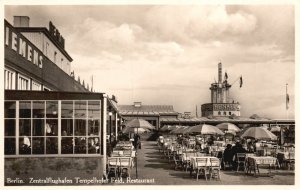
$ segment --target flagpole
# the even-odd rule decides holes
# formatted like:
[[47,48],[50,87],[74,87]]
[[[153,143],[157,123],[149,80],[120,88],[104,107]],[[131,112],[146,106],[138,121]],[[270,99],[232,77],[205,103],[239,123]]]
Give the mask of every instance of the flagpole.
[[287,89],[288,83],[286,83],[286,119],[288,119],[288,96]]

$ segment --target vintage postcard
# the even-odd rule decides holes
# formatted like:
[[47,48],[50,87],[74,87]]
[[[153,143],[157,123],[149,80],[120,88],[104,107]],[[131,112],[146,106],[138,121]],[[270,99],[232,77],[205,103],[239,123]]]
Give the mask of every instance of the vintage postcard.
[[5,189],[11,187],[54,186],[103,187],[160,186],[199,187],[203,185],[218,188],[241,185],[246,188],[256,185],[260,188],[283,187],[291,189],[296,187],[296,111],[296,58],[297,38],[296,27],[299,5],[298,1],[257,3],[227,2],[156,2],[141,3],[137,1],[119,2],[95,1],[87,2],[27,2],[2,2],[3,18],[2,39],[3,47],[1,87],[3,93],[1,117],[2,124],[1,139],[3,151],[1,166],[2,185]]

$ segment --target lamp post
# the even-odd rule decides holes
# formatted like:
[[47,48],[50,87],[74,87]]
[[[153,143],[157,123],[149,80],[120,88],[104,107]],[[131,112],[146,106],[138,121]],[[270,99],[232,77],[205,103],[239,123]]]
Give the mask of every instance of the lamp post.
[[111,120],[112,114],[111,107],[109,107],[109,133],[110,133],[109,137],[110,141],[110,146],[112,143],[111,138],[112,140],[111,136],[112,132],[111,126],[112,128],[112,118]]

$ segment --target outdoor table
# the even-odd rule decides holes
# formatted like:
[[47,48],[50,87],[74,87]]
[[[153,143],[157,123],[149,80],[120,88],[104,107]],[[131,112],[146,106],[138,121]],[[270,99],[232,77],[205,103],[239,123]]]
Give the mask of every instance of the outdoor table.
[[130,150],[134,149],[133,144],[132,146],[132,142],[131,144],[117,144],[115,148],[116,149],[123,150],[121,149],[125,150],[123,149]]
[[182,162],[186,167],[186,169],[189,165],[190,167],[190,162],[192,157],[198,157],[203,156],[203,153],[195,152],[183,152],[181,156]]
[[289,161],[294,161],[295,159],[295,153],[293,152],[278,152],[276,157],[277,157],[279,163],[282,167],[282,163],[283,164]]
[[130,158],[130,162],[121,162],[122,159],[128,159],[128,157],[124,157],[120,156],[119,157],[113,156],[115,157],[108,157],[108,161],[107,165],[108,164],[111,166],[115,166],[119,167],[124,166],[128,166],[132,167],[133,165],[133,160],[134,159]]
[[[211,167],[211,164],[210,159],[212,158],[216,158],[218,157],[208,156],[193,156],[195,157],[190,157],[190,161],[192,169],[193,168],[197,168],[199,166],[204,166],[204,164],[209,167],[210,165]],[[208,158],[207,161],[207,163],[198,163],[196,162],[197,158]]]
[[[206,170],[209,170],[211,166],[216,166],[220,167],[220,163],[217,165],[213,165],[211,164],[211,160],[212,158],[217,159],[218,159],[217,157],[209,156],[194,156],[190,157],[190,174],[191,176],[194,170],[195,172],[198,168],[199,167],[206,167]],[[207,162],[205,163],[198,163],[197,160],[199,158],[206,158],[207,160]]]
[[[127,168],[129,169],[133,167],[134,165],[133,159],[130,157],[117,157],[113,156],[115,157],[109,157],[107,158],[107,162],[108,168],[116,168],[116,174],[118,175],[122,172],[121,169],[123,168]],[[125,161],[128,160],[127,162]]]
[[254,172],[254,176],[257,176],[256,171],[257,168],[257,172],[260,173],[259,170],[259,166],[269,166],[269,169],[267,174],[270,175],[271,173],[271,167],[274,166],[275,170],[277,165],[279,168],[279,163],[277,158],[269,156],[263,156],[259,157],[255,156],[248,156],[245,161],[247,162],[247,174],[250,170],[250,174],[253,168]]
[[[123,153],[127,151],[119,150],[115,150],[112,152],[115,157],[129,157],[124,155],[126,154]],[[131,151],[131,153],[130,157],[134,158],[136,155],[136,151]]]

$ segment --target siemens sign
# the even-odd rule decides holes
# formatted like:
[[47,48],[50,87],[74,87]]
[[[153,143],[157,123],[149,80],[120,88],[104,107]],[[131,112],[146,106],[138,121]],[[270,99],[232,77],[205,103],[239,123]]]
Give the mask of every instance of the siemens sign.
[[30,43],[25,37],[18,33],[14,31],[13,27],[11,26],[6,22],[5,23],[5,45],[7,46],[16,52],[21,56],[28,60],[28,61],[41,68],[43,67],[43,61],[44,57],[40,50]]

